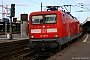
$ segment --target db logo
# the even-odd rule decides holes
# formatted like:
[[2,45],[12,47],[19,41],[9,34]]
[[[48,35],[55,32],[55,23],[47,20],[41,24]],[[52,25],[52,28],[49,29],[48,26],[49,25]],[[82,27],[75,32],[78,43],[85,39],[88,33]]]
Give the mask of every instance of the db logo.
[[41,31],[42,33],[46,33],[46,29],[42,29]]

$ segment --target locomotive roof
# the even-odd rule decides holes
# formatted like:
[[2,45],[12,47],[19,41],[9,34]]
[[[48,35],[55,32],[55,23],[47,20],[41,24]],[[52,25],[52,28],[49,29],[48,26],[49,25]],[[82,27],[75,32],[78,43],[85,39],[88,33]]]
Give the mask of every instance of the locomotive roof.
[[53,14],[58,13],[65,13],[62,11],[55,10],[53,11],[39,11],[30,13],[33,15],[38,14],[51,14],[55,13]]
[[70,14],[70,12],[66,12],[62,10],[54,10],[52,11],[42,11],[32,12],[31,15],[36,15],[43,14],[41,15],[46,14],[53,14],[57,13],[66,14],[66,15],[71,17],[72,18],[76,20],[78,20],[78,19]]

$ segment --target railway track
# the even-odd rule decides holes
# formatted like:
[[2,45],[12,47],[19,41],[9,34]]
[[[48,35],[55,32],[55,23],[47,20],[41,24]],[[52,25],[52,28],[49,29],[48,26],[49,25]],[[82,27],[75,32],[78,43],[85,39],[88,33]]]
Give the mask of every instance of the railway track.
[[[19,40],[15,41],[10,42],[12,41],[8,42],[3,42],[5,43],[0,42],[0,60],[37,60],[38,56],[36,56],[35,57],[34,52],[30,52],[29,45],[29,40],[27,39],[25,40],[20,40],[18,41]],[[36,57],[37,57],[37,58],[36,59]]]
[[26,40],[16,41],[12,42],[0,43],[0,59],[3,60],[10,60],[18,58],[16,57],[20,58],[21,55],[25,55],[27,52],[29,54],[30,53],[29,44],[28,46],[29,40],[27,38]]
[[35,56],[34,53],[36,52],[30,52],[29,46],[28,43],[29,45],[29,40],[27,39],[25,40],[16,41],[12,42],[0,43],[0,60],[38,60],[36,59],[40,56]]

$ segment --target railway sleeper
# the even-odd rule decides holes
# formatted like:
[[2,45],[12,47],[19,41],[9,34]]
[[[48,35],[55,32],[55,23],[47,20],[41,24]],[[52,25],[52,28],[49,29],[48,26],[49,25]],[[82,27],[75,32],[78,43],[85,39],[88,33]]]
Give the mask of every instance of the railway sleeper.
[[26,53],[14,58],[14,59],[18,60],[22,60],[28,57],[31,53],[32,52],[27,52],[29,53]]
[[26,47],[22,47],[20,48],[19,48],[7,51],[0,53],[0,57],[2,57],[13,54],[17,53],[21,51],[25,50]]
[[12,42],[0,43],[0,47],[5,46],[15,45],[24,44],[28,44],[29,41],[14,41],[16,42]]
[[21,45],[17,45],[5,46],[0,48],[0,52],[8,51],[9,50],[16,49],[21,47],[25,47],[29,45],[25,44],[26,45],[23,44]]

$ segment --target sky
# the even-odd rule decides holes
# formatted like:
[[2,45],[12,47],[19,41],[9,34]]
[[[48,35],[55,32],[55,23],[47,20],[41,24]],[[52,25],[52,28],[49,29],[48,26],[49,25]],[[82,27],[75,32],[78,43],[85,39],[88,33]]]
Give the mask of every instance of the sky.
[[[0,5],[2,5],[2,1],[4,6],[8,5],[8,7],[9,9],[11,4],[16,4],[17,5],[18,4],[20,6],[15,6],[15,17],[20,17],[20,14],[26,13],[26,14],[30,15],[31,12],[41,11],[41,7],[40,6],[42,5],[40,5],[42,1],[43,8],[42,6],[43,11],[44,11],[46,7],[44,6],[50,6],[48,5],[53,6],[51,5],[55,6],[53,5],[57,6],[55,5],[59,6],[66,5],[73,5],[71,8],[71,14],[76,17],[77,17],[81,24],[82,23],[88,18],[86,17],[90,17],[90,0],[0,0]],[[82,3],[84,5],[82,9],[80,3]],[[2,12],[2,8],[0,6],[0,13]],[[84,10],[84,12],[79,12],[77,11],[82,11],[80,10]],[[1,17],[2,19],[2,14],[0,14],[0,19]],[[4,9],[6,13],[6,9],[4,7]]]

